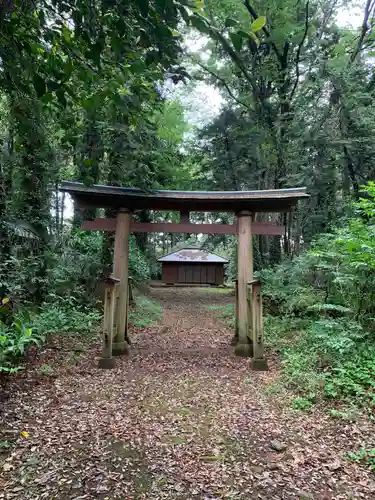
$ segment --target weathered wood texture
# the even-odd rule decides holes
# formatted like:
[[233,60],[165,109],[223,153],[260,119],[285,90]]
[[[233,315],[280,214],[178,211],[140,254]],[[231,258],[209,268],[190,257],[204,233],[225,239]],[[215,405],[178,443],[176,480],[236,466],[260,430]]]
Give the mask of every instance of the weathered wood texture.
[[[133,220],[131,223],[131,232],[146,232],[150,233],[155,232],[175,233],[208,234],[237,234],[237,225],[233,224],[193,224],[184,222],[182,223],[147,223],[137,222]],[[81,226],[81,230],[116,231],[116,219],[104,218],[98,218],[93,220],[85,220]],[[252,222],[252,233],[256,235],[285,235],[285,226],[266,222]]]
[[147,191],[135,188],[127,188],[112,186],[86,186],[82,183],[68,182],[62,182],[59,190],[69,193],[80,207],[115,208],[127,207],[131,210],[144,209],[175,211],[224,212],[236,213],[242,210],[248,210],[252,212],[287,212],[302,198],[307,198],[306,188],[293,188],[274,190],[244,191],[202,192],[157,190]]
[[261,289],[261,285],[259,280],[254,280],[248,283],[248,292],[251,304],[251,314],[252,326],[251,326],[254,354],[254,358],[262,358],[264,354],[263,337],[263,317]]
[[114,324],[115,298],[115,287],[107,287],[105,294],[104,312],[103,345],[103,349],[102,358],[108,358],[112,357],[113,330]]
[[238,332],[238,281],[236,278],[235,283],[235,291],[234,289],[235,295],[235,327],[234,336],[232,337],[231,344],[235,347],[238,342],[238,337],[239,339]]
[[189,224],[190,222],[190,213],[188,212],[181,211],[180,214],[180,223]]
[[118,355],[127,353],[127,345],[125,341],[127,337],[128,311],[128,267],[129,245],[129,241],[131,221],[132,214],[127,210],[123,209],[118,212],[115,239],[113,274],[121,280],[118,286],[118,297],[116,311],[116,333],[113,345],[113,354]]
[[106,369],[115,367],[115,360],[112,355],[115,326],[115,315],[116,297],[120,280],[112,279],[114,280],[108,279],[105,284],[104,304],[103,333],[103,348],[101,357],[98,364],[99,368],[104,368]]
[[176,262],[164,262],[162,265],[162,281],[167,284],[183,283],[190,284],[201,284],[222,285],[224,280],[224,264],[218,263],[200,263],[188,262],[184,263]]
[[252,215],[248,212],[244,211],[237,214],[238,220],[238,281],[237,286],[238,294],[237,298],[238,322],[238,344],[245,345],[249,343],[248,336],[249,331],[248,302],[248,282],[252,280],[253,276],[252,234],[251,228],[252,224]]
[[251,365],[252,369],[258,371],[268,371],[268,366],[267,359],[264,358],[263,326],[263,310],[262,303],[261,284],[259,280],[251,280],[248,284],[249,301],[251,305],[252,337],[253,345],[253,357]]

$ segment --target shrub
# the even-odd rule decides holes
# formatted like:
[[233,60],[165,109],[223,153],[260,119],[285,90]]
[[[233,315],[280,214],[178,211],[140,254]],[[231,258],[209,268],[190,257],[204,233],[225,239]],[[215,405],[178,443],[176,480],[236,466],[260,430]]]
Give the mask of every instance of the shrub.
[[310,410],[313,405],[313,403],[308,399],[304,397],[297,397],[293,400],[292,404],[292,408],[298,410],[306,411]]
[[375,337],[374,333],[375,299],[375,182],[364,188],[368,196],[354,205],[358,216],[343,221],[341,226],[333,229],[331,233],[319,236],[308,251],[291,261],[284,263],[273,270],[265,270],[261,274],[264,284],[264,292],[277,307],[277,316],[265,317],[265,337],[271,346],[278,349],[282,355],[283,377],[289,387],[311,401],[311,395],[320,393],[329,398],[351,397],[366,403],[375,404]]
[[93,331],[101,319],[101,315],[97,310],[85,309],[66,308],[62,305],[52,304],[43,304],[41,311],[35,318],[35,327],[40,331],[44,333],[63,333],[72,332],[89,333]]
[[36,330],[29,327],[18,321],[16,321],[9,327],[2,323],[0,323],[0,372],[7,373],[13,373],[22,369],[19,365],[19,361],[25,354],[30,346],[34,345],[38,347],[44,342],[44,335]]
[[45,340],[46,335],[50,333],[63,333],[72,332],[89,333],[94,330],[101,318],[101,314],[95,310],[73,307],[72,299],[68,300],[62,300],[60,304],[51,304],[45,303],[42,307],[39,313],[30,313],[26,310],[18,312],[15,320],[10,326],[0,321],[0,372],[9,374],[14,373],[23,369],[22,362],[25,355],[29,347],[33,345],[39,348]]
[[365,334],[361,325],[357,322],[344,319],[324,319],[312,322],[307,332],[305,339],[308,342],[306,348],[316,353],[320,367],[328,366],[330,367],[334,366],[340,361],[346,359],[348,355],[355,350],[357,344],[365,339]]
[[151,272],[149,264],[145,256],[139,248],[136,243],[134,236],[131,236],[129,243],[129,275],[133,277],[137,281],[144,281],[150,279]]
[[361,352],[352,360],[348,360],[340,364],[334,368],[330,372],[326,374],[326,381],[324,389],[325,395],[330,398],[343,397],[360,397],[363,403],[367,402],[369,398],[373,401],[375,392],[375,346],[369,349],[365,349]]
[[327,413],[333,418],[339,420],[351,422],[355,422],[359,415],[358,407],[350,406],[347,411],[340,411],[333,409],[329,409]]
[[282,362],[283,372],[283,377],[288,387],[295,392],[314,398],[317,393],[324,385],[324,375],[316,371],[316,361],[312,355],[308,352],[296,350],[292,347],[283,352],[283,358]]
[[269,347],[279,349],[277,350],[282,350],[291,345],[294,345],[298,343],[301,332],[303,332],[310,323],[308,320],[296,317],[280,316],[264,316],[264,332],[265,342]]

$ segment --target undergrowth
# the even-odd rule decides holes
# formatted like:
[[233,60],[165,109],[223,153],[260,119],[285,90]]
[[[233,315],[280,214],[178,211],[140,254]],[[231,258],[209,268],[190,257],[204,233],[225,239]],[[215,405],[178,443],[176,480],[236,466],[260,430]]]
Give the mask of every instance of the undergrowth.
[[225,323],[230,327],[234,328],[235,324],[234,305],[232,304],[227,304],[223,305],[212,305],[207,307],[208,310],[217,312],[217,316],[222,319],[224,319]]
[[149,326],[153,324],[159,320],[162,314],[162,306],[158,303],[149,298],[142,295],[135,295],[135,303],[132,310],[129,314],[129,323],[137,327],[145,327]]
[[[368,196],[355,204],[356,215],[328,234],[321,235],[308,251],[291,261],[287,261],[275,268],[263,270],[261,274],[265,313],[264,324],[265,347],[279,354],[282,371],[282,382],[295,396],[292,405],[294,409],[307,410],[319,400],[341,400],[367,408],[370,414],[374,413],[375,403],[375,201],[375,183],[370,183],[364,190]],[[210,307],[231,326],[235,325],[233,306],[219,306]]]
[[47,335],[55,333],[66,334],[77,332],[84,334],[95,333],[102,315],[97,310],[83,307],[61,298],[54,303],[44,303],[37,312],[25,309],[15,312],[10,309],[6,310],[7,298],[3,298],[0,310],[1,317],[0,324],[0,377],[5,384],[7,375],[23,370],[25,366],[26,356],[31,348],[39,348],[45,342]]
[[372,411],[375,406],[375,298],[375,183],[364,188],[368,196],[355,204],[357,215],[328,234],[321,235],[311,248],[300,256],[273,269],[264,270],[261,274],[266,305],[270,303],[272,314],[265,317],[265,341],[268,347],[280,354],[283,382],[300,398],[296,404],[304,407],[306,401],[313,403],[319,399],[338,399],[354,401]]
[[355,452],[352,452],[348,453],[347,458],[352,461],[354,461],[363,465],[367,466],[371,471],[375,472],[375,448],[363,448]]

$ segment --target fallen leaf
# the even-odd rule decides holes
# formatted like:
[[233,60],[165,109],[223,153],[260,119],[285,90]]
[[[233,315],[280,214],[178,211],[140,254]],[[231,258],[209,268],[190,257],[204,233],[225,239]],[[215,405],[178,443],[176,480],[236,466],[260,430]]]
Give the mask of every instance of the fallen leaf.
[[280,452],[284,452],[287,448],[286,444],[283,443],[278,440],[274,440],[270,442],[270,447],[275,451]]
[[327,468],[332,471],[335,471],[341,468],[342,466],[341,462],[338,460],[336,460],[330,463],[326,464]]
[[220,461],[221,461],[225,460],[225,456],[221,455],[208,455],[206,456],[202,456],[202,460],[209,462]]

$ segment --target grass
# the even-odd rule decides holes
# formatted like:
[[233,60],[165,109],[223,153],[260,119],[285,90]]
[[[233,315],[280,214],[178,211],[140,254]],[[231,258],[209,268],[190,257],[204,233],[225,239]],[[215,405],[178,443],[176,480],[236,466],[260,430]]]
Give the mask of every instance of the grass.
[[357,421],[360,415],[360,412],[358,408],[352,405],[352,406],[347,407],[345,411],[341,411],[334,409],[329,409],[327,412],[328,416],[329,414],[333,419],[340,420],[346,422],[353,422]]
[[264,388],[264,393],[268,395],[274,395],[281,394],[285,391],[285,387],[281,384],[276,382]]
[[129,322],[137,327],[145,327],[150,326],[160,320],[162,313],[162,306],[158,303],[142,295],[137,295],[139,296],[135,296],[135,306],[133,311],[129,315]]
[[234,293],[234,288],[226,287],[199,287],[195,289],[199,292],[206,293],[210,293],[222,295],[229,295]]
[[217,313],[217,317],[225,320],[225,322],[228,326],[233,328],[235,325],[234,304],[226,304],[224,305],[212,305],[206,308],[210,311],[216,311]]

